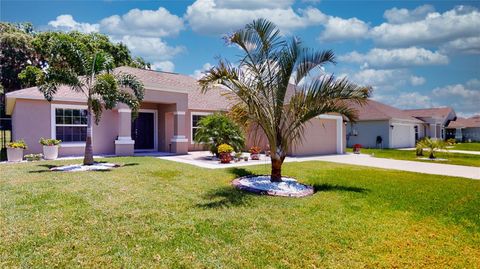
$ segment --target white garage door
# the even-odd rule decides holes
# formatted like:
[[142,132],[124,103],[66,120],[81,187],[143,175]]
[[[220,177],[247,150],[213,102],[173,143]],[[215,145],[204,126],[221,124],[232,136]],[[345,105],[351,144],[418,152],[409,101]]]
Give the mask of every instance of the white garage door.
[[392,148],[399,148],[414,147],[415,145],[415,140],[414,125],[399,125],[393,124],[394,128],[392,130]]

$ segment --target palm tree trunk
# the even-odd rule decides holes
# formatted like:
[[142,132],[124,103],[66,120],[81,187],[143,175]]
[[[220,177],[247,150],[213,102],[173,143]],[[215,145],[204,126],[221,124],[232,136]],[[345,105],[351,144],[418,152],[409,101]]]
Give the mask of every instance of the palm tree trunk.
[[90,105],[89,104],[87,111],[87,129],[86,140],[84,157],[83,164],[86,165],[93,165],[94,163],[93,155],[92,138],[92,113]]
[[275,154],[274,153],[271,157],[271,182],[281,182],[282,180],[282,176],[281,171],[284,157],[283,159],[282,157]]

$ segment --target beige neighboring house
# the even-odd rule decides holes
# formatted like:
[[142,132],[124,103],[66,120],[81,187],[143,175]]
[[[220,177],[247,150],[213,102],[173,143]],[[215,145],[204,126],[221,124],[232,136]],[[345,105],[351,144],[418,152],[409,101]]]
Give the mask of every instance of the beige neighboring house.
[[388,105],[372,100],[368,100],[363,106],[353,105],[358,112],[358,118],[357,122],[347,124],[347,146],[352,147],[356,144],[360,144],[364,147],[371,148],[399,148],[414,147],[417,140],[425,135],[423,126],[424,122],[421,120],[411,116],[404,111]]
[[[104,111],[100,123],[93,126],[93,144],[94,154],[123,155],[132,155],[136,152],[168,152],[185,155],[188,151],[204,150],[204,146],[194,143],[192,138],[197,128],[198,121],[203,117],[218,111],[227,111],[230,103],[220,89],[210,90],[205,95],[201,93],[196,79],[186,75],[126,67],[119,67],[114,71],[133,74],[145,85],[145,96],[138,116],[133,122],[130,108],[121,104],[116,109]],[[6,95],[6,106],[7,114],[12,116],[13,139],[24,139],[30,148],[25,153],[40,153],[42,149],[38,142],[41,137],[50,137],[62,140],[59,156],[69,156],[82,155],[84,151],[86,131],[86,97],[73,91],[69,87],[61,86],[51,102],[46,101],[36,86],[11,92]],[[310,122],[305,131],[305,140],[294,147],[290,153],[292,155],[312,155],[345,153],[345,131],[342,117],[337,115],[322,115]],[[256,145],[266,148],[265,139],[255,140],[252,134],[247,134],[248,138],[247,146]]]
[[425,122],[423,128],[424,128],[425,136],[438,139],[446,139],[446,128],[450,122],[456,120],[456,114],[452,108],[448,107],[440,107],[438,108],[416,109],[404,110],[411,116],[417,118]]
[[454,121],[451,121],[449,125],[446,128],[446,138],[454,138],[458,141],[465,142],[480,142],[480,115],[478,115],[468,118],[458,118]]

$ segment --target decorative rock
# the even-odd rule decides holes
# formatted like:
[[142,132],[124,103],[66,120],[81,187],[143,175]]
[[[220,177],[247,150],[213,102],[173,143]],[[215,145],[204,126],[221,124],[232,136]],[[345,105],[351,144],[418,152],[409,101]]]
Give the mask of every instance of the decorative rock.
[[103,171],[110,170],[113,168],[119,167],[119,165],[111,163],[96,163],[93,165],[85,165],[77,164],[64,166],[56,167],[49,169],[52,171],[69,172],[73,172],[94,171]]
[[313,187],[299,183],[293,178],[286,177],[282,177],[282,182],[270,182],[270,175],[262,175],[260,176],[248,176],[237,178],[232,181],[232,185],[239,189],[259,194],[265,194],[274,196],[297,197],[302,197],[312,195],[314,191]]

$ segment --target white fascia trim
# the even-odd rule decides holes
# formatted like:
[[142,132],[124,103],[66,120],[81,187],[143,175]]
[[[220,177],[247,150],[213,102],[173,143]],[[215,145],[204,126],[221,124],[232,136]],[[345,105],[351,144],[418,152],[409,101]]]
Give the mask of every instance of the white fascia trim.
[[[63,104],[51,104],[51,119],[50,123],[51,129],[51,135],[50,135],[52,139],[56,139],[56,120],[55,109],[58,108],[83,109],[87,109],[89,108],[85,105],[81,105]],[[67,147],[75,147],[73,146],[68,146],[70,145],[79,144],[75,142],[65,142],[60,144],[62,145],[60,146]],[[85,142],[81,142],[79,143],[83,143],[83,146],[85,146]],[[93,125],[92,127],[92,133],[93,131]]]
[[184,93],[188,93],[188,91],[187,89],[167,88],[169,87],[157,87],[159,86],[155,84],[151,84],[145,83],[144,84],[145,89],[150,90],[162,91],[171,92]]
[[318,116],[317,117],[317,118],[324,119],[336,120],[336,131],[337,135],[336,148],[337,154],[343,154],[343,116],[337,115],[333,115],[323,114]]
[[184,111],[177,111],[172,113],[174,114],[172,115],[184,115],[187,113]]
[[176,143],[183,142],[188,142],[188,139],[186,138],[173,138],[169,141],[172,142]]
[[135,141],[130,139],[131,140],[115,140],[115,145],[132,145],[136,142]]
[[193,111],[189,114],[191,114],[190,121],[190,132],[191,144],[197,144],[194,142],[193,135],[193,116],[196,115],[201,116],[205,116],[213,114],[213,112],[197,112]]

